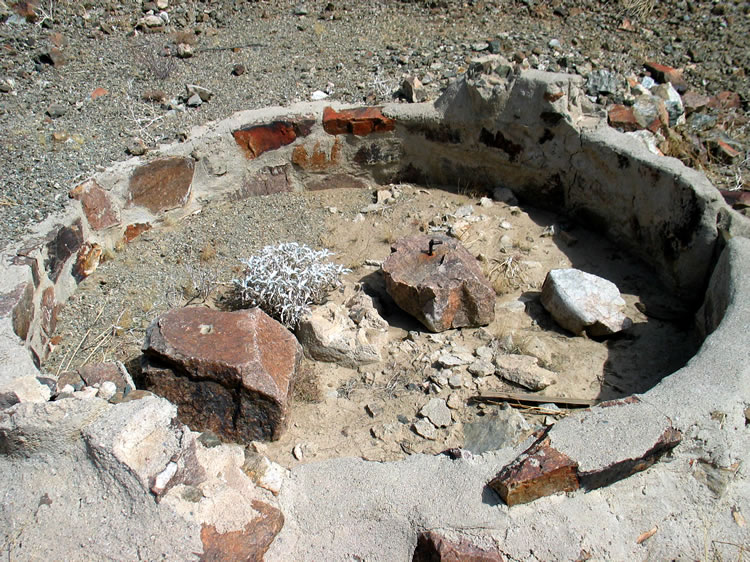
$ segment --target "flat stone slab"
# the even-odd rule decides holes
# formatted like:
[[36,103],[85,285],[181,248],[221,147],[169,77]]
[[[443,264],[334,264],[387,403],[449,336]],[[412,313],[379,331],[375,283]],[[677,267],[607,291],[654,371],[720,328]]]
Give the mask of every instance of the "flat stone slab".
[[431,331],[438,332],[461,327],[475,327],[489,324],[494,318],[495,293],[483,274],[477,260],[457,241],[449,237],[421,235],[399,239],[391,247],[392,252],[382,265],[388,292],[398,306],[419,320]]
[[149,390],[168,399],[177,405],[179,418],[194,430],[211,430],[227,441],[276,440],[285,428],[293,382],[302,353],[301,347],[292,334],[279,323],[258,309],[225,312],[198,307],[189,307],[171,311],[157,318],[148,329],[144,346],[144,373]]

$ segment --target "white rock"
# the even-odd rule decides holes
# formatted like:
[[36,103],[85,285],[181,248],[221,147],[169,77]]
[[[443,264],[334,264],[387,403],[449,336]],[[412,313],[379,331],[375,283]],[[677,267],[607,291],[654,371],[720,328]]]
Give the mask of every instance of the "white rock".
[[498,376],[508,381],[524,387],[533,391],[539,391],[557,382],[557,375],[553,372],[538,366],[538,358],[526,355],[508,354],[499,354],[495,359],[495,364]]
[[87,386],[78,391],[74,392],[73,395],[74,398],[86,400],[96,397],[98,392],[98,388]]
[[[34,376],[26,375],[9,381],[0,388],[0,410],[4,407],[9,407],[15,404],[25,402],[45,402],[50,399],[51,393],[50,388],[43,384]],[[73,391],[71,386],[71,393]]]
[[380,317],[369,296],[362,293],[356,295],[344,306],[331,302],[313,308],[310,314],[301,319],[296,332],[306,354],[316,360],[335,363],[352,368],[381,361],[383,349],[388,340],[387,328],[388,324]]
[[109,400],[117,393],[117,388],[115,384],[111,381],[104,381],[101,385],[97,393],[98,397],[104,400]]
[[422,416],[429,419],[431,423],[437,427],[447,427],[452,421],[450,410],[448,408],[444,399],[436,398],[432,398],[422,408],[419,413]]
[[421,418],[414,423],[412,427],[416,433],[426,439],[433,440],[436,438],[436,428],[429,420],[425,418]]
[[292,454],[293,455],[295,459],[300,460],[303,458],[304,454],[302,447],[299,443],[293,447]]
[[469,364],[474,361],[473,354],[466,352],[443,352],[438,355],[437,362],[443,367],[450,368]]
[[469,365],[467,369],[472,375],[477,376],[487,376],[491,375],[495,373],[495,368],[491,361],[492,354],[489,358],[482,358],[478,359]]
[[493,200],[487,197],[482,197],[479,202],[479,206],[484,207],[490,207],[494,205],[494,204]]
[[141,20],[141,23],[147,27],[158,27],[163,26],[165,22],[162,18],[157,15],[148,15]]
[[192,84],[187,84],[186,86],[187,96],[199,95],[201,102],[208,102],[213,96],[213,92],[206,88],[198,85]]
[[581,334],[585,331],[592,336],[603,336],[615,333],[630,327],[633,323],[622,311],[626,304],[615,284],[605,279],[573,268],[552,270],[547,275],[542,290],[541,302],[559,325],[575,334]]
[[330,96],[328,96],[328,94],[320,90],[317,90],[312,93],[310,97],[312,101],[319,101],[325,99]]
[[178,466],[176,462],[169,462],[164,470],[156,476],[154,483],[151,489],[157,495],[162,493],[174,475],[176,474]]

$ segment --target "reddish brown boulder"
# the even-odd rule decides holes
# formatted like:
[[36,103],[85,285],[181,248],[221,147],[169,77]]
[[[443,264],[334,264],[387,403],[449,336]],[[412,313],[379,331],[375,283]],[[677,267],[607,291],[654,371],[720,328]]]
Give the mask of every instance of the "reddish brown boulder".
[[323,126],[325,131],[330,134],[353,134],[359,136],[364,136],[374,132],[385,132],[394,130],[396,121],[383,115],[381,107],[367,107],[343,110],[339,112],[330,107],[325,107],[323,115]]
[[680,95],[681,94],[687,91],[687,84],[683,77],[683,71],[655,62],[645,62],[644,66],[654,79],[656,81],[660,83],[671,83]]
[[119,211],[113,203],[108,193],[103,189],[93,180],[88,180],[70,191],[69,196],[80,201],[84,213],[92,229],[96,230],[100,230],[120,224],[120,218]]
[[542,497],[560,492],[574,491],[580,488],[577,473],[578,463],[551,446],[549,437],[543,435],[539,440],[511,463],[503,468],[494,479],[490,481],[488,485],[499,494],[505,503],[509,506],[528,503]]
[[504,562],[505,558],[498,552],[482,549],[464,540],[457,542],[449,541],[434,531],[420,533],[413,556],[412,562]]
[[104,250],[97,243],[85,243],[79,251],[77,258],[72,271],[73,275],[78,283],[90,275],[95,271],[99,264]]
[[418,319],[431,331],[438,332],[460,327],[474,327],[489,324],[494,318],[495,292],[483,275],[477,260],[457,241],[449,237],[420,235],[401,239],[392,245],[391,254],[384,262],[382,268],[384,272],[387,290],[398,306]]
[[259,309],[226,312],[197,307],[172,310],[156,319],[148,329],[144,349],[143,371],[147,389],[170,400],[177,405],[179,419],[194,430],[201,431],[210,430],[228,441],[274,440],[279,438],[285,427],[293,384],[302,353],[301,347],[290,332]]
[[132,379],[127,374],[122,372],[117,364],[113,362],[105,362],[85,365],[77,370],[77,374],[87,386],[91,386],[100,385],[107,381],[114,383],[118,392],[127,393],[134,390]]
[[299,137],[303,137],[308,135],[314,122],[310,120],[303,120],[299,121],[275,121],[269,124],[253,126],[233,132],[235,141],[249,159],[253,159],[268,151],[277,149],[290,144]]
[[708,107],[722,110],[735,109],[740,109],[742,104],[739,94],[729,91],[722,91],[708,101],[707,105]]
[[47,335],[51,335],[54,331],[56,327],[57,317],[59,311],[59,307],[56,300],[54,287],[50,286],[45,289],[42,294],[40,311],[41,313],[41,327]]
[[681,96],[686,115],[689,115],[706,107],[711,100],[712,99],[708,97],[692,90],[690,90]]
[[251,196],[259,196],[292,191],[292,186],[289,176],[289,165],[281,166],[267,166],[251,177],[245,179],[241,188],[237,190],[230,195],[230,200],[241,200]]
[[34,285],[30,282],[25,282],[17,285],[11,292],[0,295],[0,318],[4,318],[11,317],[14,332],[23,340],[25,341],[28,335],[29,329],[34,317]]
[[204,551],[199,560],[203,562],[241,561],[254,562],[262,562],[265,553],[283,526],[284,522],[283,514],[278,509],[258,500],[254,500],[251,505],[260,515],[248,523],[243,530],[219,533],[214,525],[203,525],[201,535]]
[[157,213],[184,206],[189,199],[194,170],[193,160],[188,158],[170,157],[155,160],[136,169],[130,179],[127,198],[130,206],[140,206],[144,207],[153,213]]

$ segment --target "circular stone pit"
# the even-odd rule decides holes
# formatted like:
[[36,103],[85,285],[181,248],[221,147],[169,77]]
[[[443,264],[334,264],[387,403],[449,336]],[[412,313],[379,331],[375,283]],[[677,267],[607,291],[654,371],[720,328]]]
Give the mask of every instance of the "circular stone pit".
[[[1,450],[8,456],[23,454],[21,410],[46,395],[27,379],[39,377],[38,365],[54,346],[58,310],[86,277],[94,278],[98,263],[121,250],[125,257],[137,245],[164,239],[149,230],[177,228],[183,220],[189,229],[193,213],[226,213],[219,200],[256,204],[249,196],[289,192],[256,205],[302,206],[319,189],[410,183],[406,196],[435,198],[436,205],[462,194],[421,194],[418,185],[456,185],[472,192],[505,185],[528,204],[554,210],[605,235],[615,244],[645,261],[688,310],[697,310],[696,325],[706,340],[688,364],[638,396],[608,402],[569,416],[517,445],[475,457],[412,455],[400,463],[370,463],[356,459],[333,459],[278,472],[280,486],[257,480],[280,495],[263,497],[288,518],[268,553],[269,559],[342,558],[349,555],[387,559],[410,558],[421,530],[438,529],[451,539],[465,539],[522,560],[531,548],[538,559],[568,559],[587,551],[601,558],[631,558],[641,552],[639,535],[659,522],[657,540],[651,539],[649,555],[658,558],[679,552],[702,551],[693,531],[708,512],[693,496],[704,498],[706,477],[690,475],[696,460],[706,475],[738,466],[750,450],[746,427],[750,357],[740,337],[748,328],[748,221],[730,210],[703,176],[671,159],[655,156],[633,138],[608,128],[597,115],[590,115],[577,78],[531,71],[504,77],[499,59],[484,59],[434,103],[366,108],[332,108],[319,104],[242,113],[195,130],[185,143],[162,148],[154,164],[135,158],[100,173],[72,194],[76,200],[62,216],[52,217],[38,228],[39,236],[22,242],[3,261],[3,385],[21,404],[2,413]],[[182,473],[175,460],[144,468],[141,494],[164,494],[162,508],[181,514],[194,544],[200,524],[206,529],[205,513],[186,515],[184,480],[171,492],[157,487],[154,477]],[[742,478],[719,492],[737,513],[750,513],[746,481]],[[722,538],[742,544],[743,529],[730,521],[716,524]],[[329,214],[331,232],[336,232],[336,220],[351,220],[346,211],[334,214],[321,205],[312,214]],[[641,472],[671,450],[671,466]],[[643,508],[635,495],[659,495],[659,505]],[[557,530],[555,537],[517,532],[541,526]],[[547,215],[533,219],[527,228],[549,226],[558,217]],[[199,532],[203,548],[208,550],[212,535]],[[606,540],[593,539],[611,519]],[[545,497],[558,492],[573,492],[568,498]],[[535,510],[513,506],[534,501]],[[135,460],[114,455],[131,468]],[[91,446],[93,428],[83,431]],[[654,382],[666,372],[649,373]]]

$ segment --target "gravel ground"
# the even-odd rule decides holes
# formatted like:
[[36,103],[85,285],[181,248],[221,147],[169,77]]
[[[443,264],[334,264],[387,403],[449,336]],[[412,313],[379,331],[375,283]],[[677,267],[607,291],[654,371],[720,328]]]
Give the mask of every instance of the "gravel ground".
[[[436,97],[449,81],[464,72],[470,59],[492,50],[511,58],[527,58],[531,67],[586,74],[597,67],[612,70],[623,76],[643,74],[642,61],[652,60],[683,69],[693,90],[712,95],[728,89],[747,97],[750,69],[750,2],[649,2],[645,0],[475,1],[436,0],[431,2],[361,1],[210,1],[160,0],[170,24],[153,30],[139,23],[158,2],[37,0],[34,21],[27,21],[12,10],[13,2],[0,2],[0,146],[0,247],[20,237],[30,225],[66,204],[68,191],[96,170],[128,157],[126,150],[137,136],[149,147],[179,140],[191,126],[226,117],[236,111],[309,99],[314,90],[327,90],[333,99],[354,103],[391,101],[404,75],[415,75],[424,81],[430,98]],[[729,166],[715,166],[709,170],[712,180],[726,187],[741,187],[748,171],[736,162]],[[209,88],[215,93],[211,101],[193,109],[179,102],[189,82]],[[192,58],[176,56],[179,41],[191,45]],[[732,136],[742,141],[748,133],[742,119]],[[92,99],[95,89],[102,88],[108,93]],[[632,30],[619,30],[627,16]],[[748,116],[746,98],[741,115]],[[164,102],[144,99],[163,96]]]

